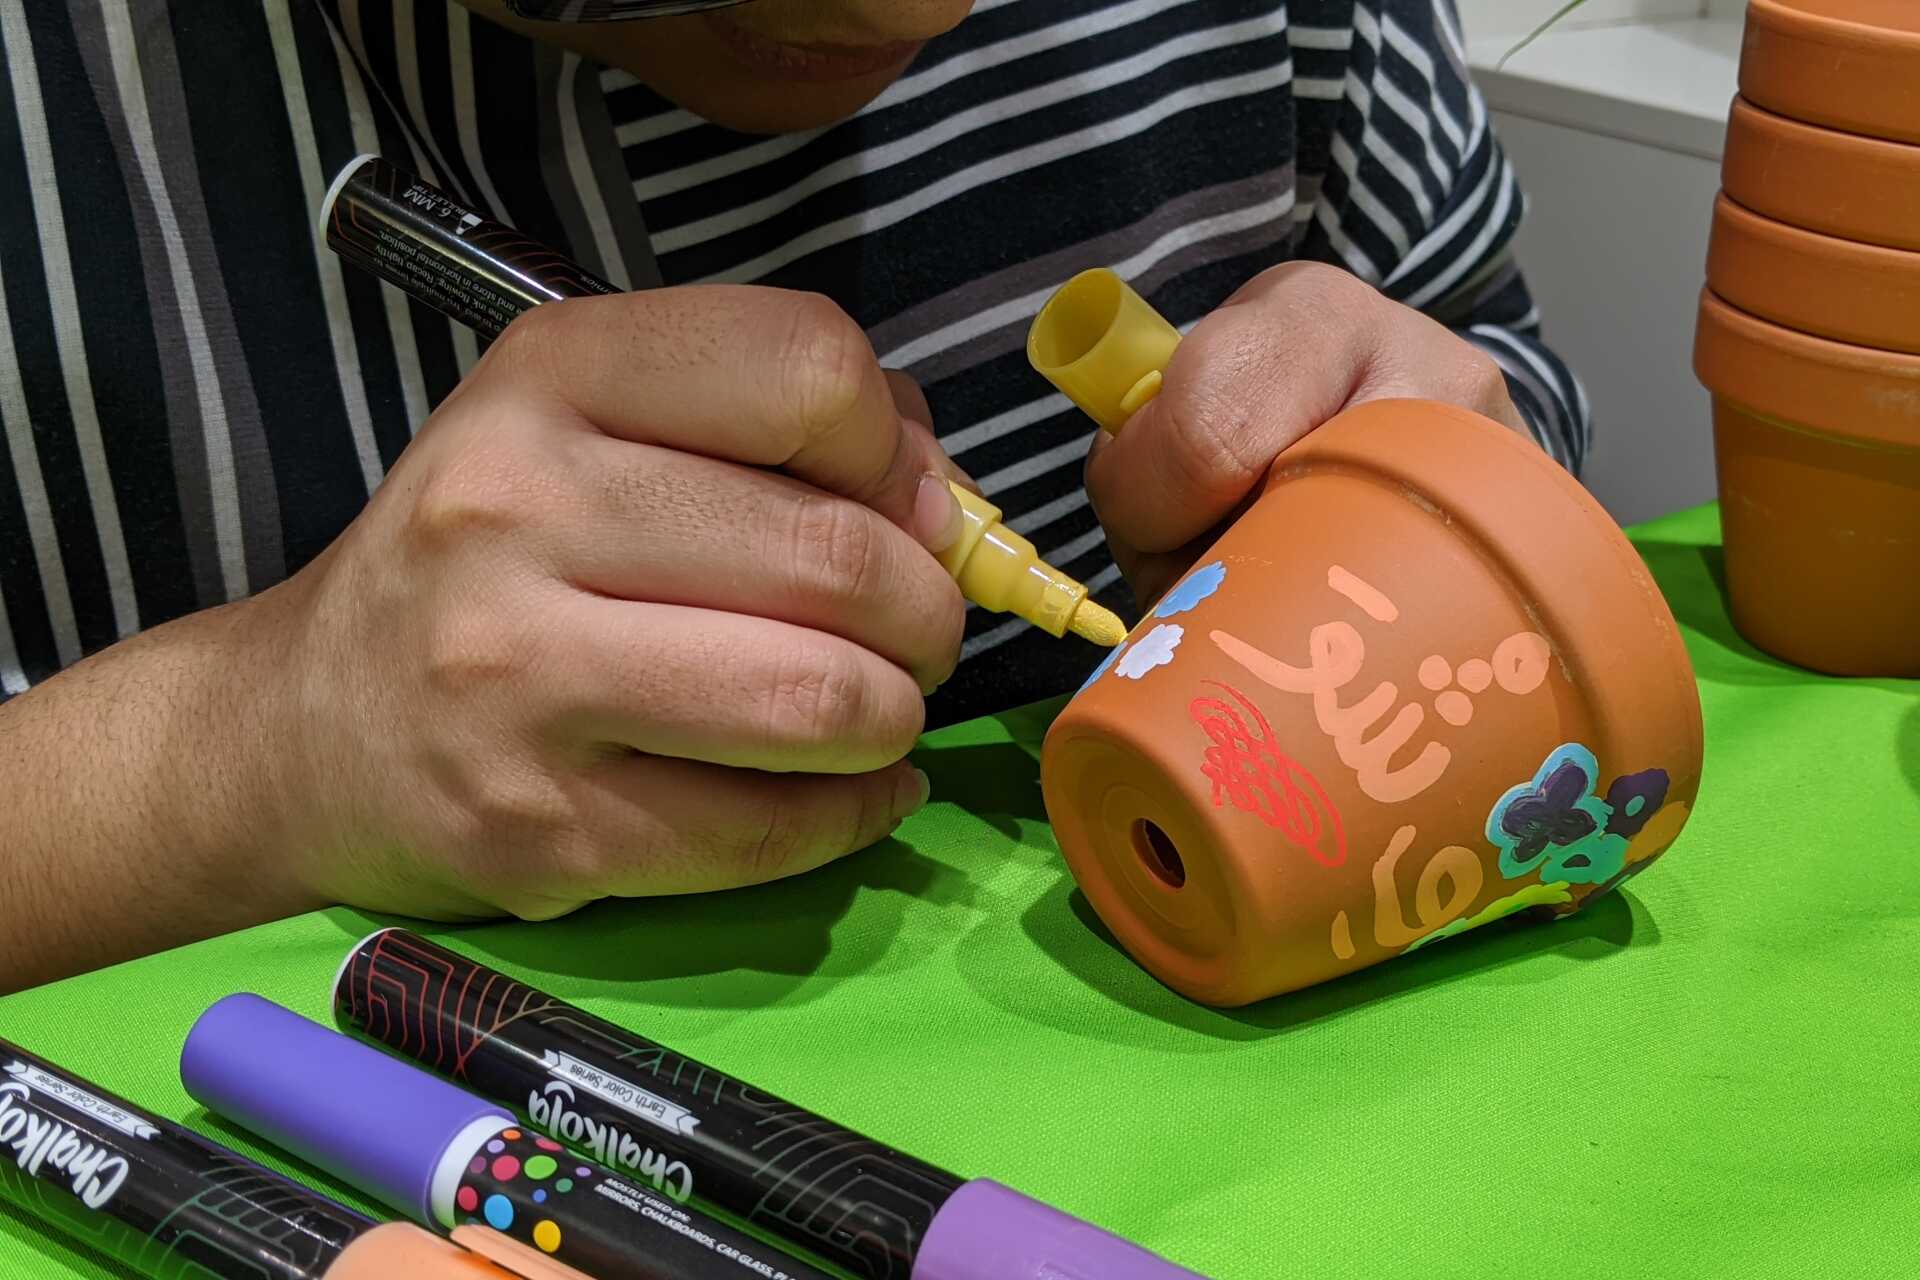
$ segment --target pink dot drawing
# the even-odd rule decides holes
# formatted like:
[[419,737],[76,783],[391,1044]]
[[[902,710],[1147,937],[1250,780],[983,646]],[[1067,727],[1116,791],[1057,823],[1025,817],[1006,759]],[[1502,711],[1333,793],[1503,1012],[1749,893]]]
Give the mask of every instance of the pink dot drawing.
[[1447,687],[1453,677],[1453,673],[1447,660],[1442,655],[1434,654],[1423,660],[1418,670],[1418,677],[1422,685],[1429,690],[1437,692]]
[[492,1165],[491,1171],[494,1178],[502,1182],[509,1181],[519,1173],[521,1167],[520,1160],[510,1155],[504,1155],[495,1159]]
[[1448,723],[1457,727],[1466,725],[1472,719],[1473,705],[1469,696],[1457,690],[1449,690],[1439,694],[1434,703],[1435,710]]
[[462,1211],[471,1212],[475,1210],[478,1204],[477,1192],[471,1187],[464,1186],[459,1188],[456,1194],[456,1204]]
[[1501,641],[1494,651],[1492,665],[1495,678],[1503,689],[1512,694],[1527,694],[1538,688],[1546,678],[1551,649],[1545,638],[1534,632],[1519,632]]
[[1460,685],[1471,693],[1478,693],[1483,691],[1492,683],[1493,677],[1492,665],[1485,660],[1476,658],[1462,663],[1455,674]]
[[542,1150],[552,1152],[556,1152],[562,1150],[560,1144],[543,1137],[539,1137],[535,1139],[536,1147]]

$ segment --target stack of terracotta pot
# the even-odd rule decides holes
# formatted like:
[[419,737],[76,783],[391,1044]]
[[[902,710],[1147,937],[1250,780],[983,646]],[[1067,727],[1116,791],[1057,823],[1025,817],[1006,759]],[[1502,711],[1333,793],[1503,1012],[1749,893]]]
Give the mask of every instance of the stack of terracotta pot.
[[1728,585],[1735,624],[1755,645],[1793,663],[1840,675],[1920,675],[1920,4],[1912,0],[1750,0],[1737,98],[1731,113],[1695,349],[1695,371],[1712,394]]

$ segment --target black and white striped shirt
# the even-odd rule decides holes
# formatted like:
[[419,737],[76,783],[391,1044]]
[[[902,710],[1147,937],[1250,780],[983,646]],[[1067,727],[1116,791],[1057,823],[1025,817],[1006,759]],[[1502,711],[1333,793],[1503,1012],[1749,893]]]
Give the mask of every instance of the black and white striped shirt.
[[[331,174],[358,152],[381,152],[621,285],[744,280],[827,293],[867,329],[881,357],[925,386],[943,444],[1049,559],[1125,609],[1124,590],[1080,485],[1091,425],[1026,367],[1023,330],[1047,292],[1080,268],[1112,264],[1183,328],[1258,270],[1292,257],[1332,261],[1451,325],[1502,363],[1516,401],[1552,453],[1577,468],[1588,444],[1588,409],[1576,380],[1539,339],[1538,319],[1509,256],[1523,201],[1467,74],[1452,0],[984,0],[862,113],[830,128],[768,138],[732,133],[675,108],[629,77],[495,27],[448,0],[0,0],[0,676],[3,697],[140,628],[260,590],[302,567],[354,517],[420,422],[478,357],[472,334],[341,264],[316,241],[313,214]],[[961,669],[930,710],[936,723],[1069,689],[1096,655],[975,609]]]

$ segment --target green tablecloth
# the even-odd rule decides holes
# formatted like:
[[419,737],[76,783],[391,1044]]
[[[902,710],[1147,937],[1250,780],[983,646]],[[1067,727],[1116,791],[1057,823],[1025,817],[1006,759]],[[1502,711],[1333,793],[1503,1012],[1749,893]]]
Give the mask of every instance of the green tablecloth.
[[[1041,804],[1035,761],[1048,707],[931,734],[920,753],[936,801],[887,844],[795,882],[696,899],[604,904],[562,922],[429,931],[526,980],[957,1172],[995,1177],[1132,1237],[1218,1280],[1288,1277],[1912,1277],[1920,1274],[1920,682],[1825,680],[1763,658],[1732,631],[1723,601],[1715,518],[1709,508],[1646,525],[1635,536],[1684,624],[1706,710],[1707,768],[1697,814],[1667,859],[1589,912],[1557,925],[1493,926],[1339,982],[1233,1013],[1196,1007],[1159,986],[1112,946],[1059,862]],[[247,988],[324,1019],[327,984],[347,945],[380,922],[340,909],[226,937],[0,1000],[0,1034],[284,1169],[289,1165],[197,1108],[178,1085],[176,1052],[192,1019],[218,996]],[[9,1214],[0,1218],[0,1277],[114,1275]]]

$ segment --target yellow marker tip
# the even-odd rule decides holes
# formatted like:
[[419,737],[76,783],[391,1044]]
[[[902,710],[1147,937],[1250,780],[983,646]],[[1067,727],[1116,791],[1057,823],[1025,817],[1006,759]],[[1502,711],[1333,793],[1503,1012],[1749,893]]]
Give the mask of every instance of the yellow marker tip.
[[1125,638],[1127,629],[1119,616],[1089,598],[1080,602],[1069,621],[1069,630],[1095,644],[1109,648],[1116,646]]

